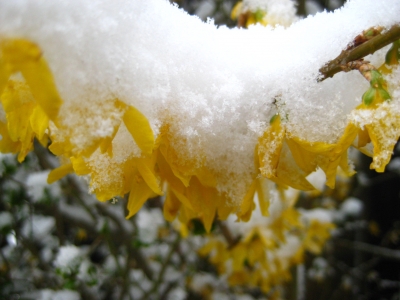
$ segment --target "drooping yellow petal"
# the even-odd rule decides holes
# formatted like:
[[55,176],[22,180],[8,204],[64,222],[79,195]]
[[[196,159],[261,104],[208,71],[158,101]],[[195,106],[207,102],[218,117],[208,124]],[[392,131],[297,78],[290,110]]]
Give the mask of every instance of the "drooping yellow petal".
[[0,95],[1,95],[5,88],[7,84],[7,82],[11,74],[11,73],[4,60],[0,54]]
[[231,19],[234,20],[238,19],[238,18],[241,13],[243,4],[242,1],[238,1],[240,2],[236,3],[231,12]]
[[187,189],[187,196],[191,203],[194,212],[200,217],[207,232],[210,232],[216,213],[216,208],[219,201],[219,197],[218,193],[215,188],[204,186],[199,181],[196,176],[193,176],[190,182],[190,188]]
[[71,153],[73,147],[71,143],[68,141],[58,141],[53,139],[52,142],[48,148],[54,155],[58,156],[63,155],[67,155]]
[[30,125],[29,118],[33,110],[34,104],[32,103],[26,103],[17,110],[7,113],[6,118],[7,116],[8,129],[10,136],[13,141],[19,141],[23,142],[26,138],[29,139],[31,138],[27,131],[32,132]]
[[154,135],[149,122],[145,116],[138,110],[132,106],[128,106],[123,116],[123,121],[125,125],[135,141],[139,148],[141,149],[143,154],[147,156],[150,156],[154,148],[155,142]]
[[52,170],[49,174],[47,180],[48,183],[50,184],[62,178],[68,174],[73,172],[74,170],[71,162],[67,164],[61,165],[61,166],[57,168]]
[[[316,156],[317,156],[316,152],[312,152],[304,148],[311,149],[316,149],[308,146],[310,145],[305,146],[307,145],[304,142],[300,144],[294,140],[289,138],[286,141],[289,147],[294,159],[296,163],[306,174],[310,174],[316,170],[317,166]],[[323,147],[317,147],[320,145],[315,146],[319,149]]]
[[105,138],[104,138],[100,144],[100,149],[101,153],[106,153],[106,151],[111,158],[112,156],[112,142],[114,138],[117,133],[120,126],[120,124],[118,124],[118,125],[114,127],[112,135]]
[[134,181],[132,184],[132,188],[130,192],[127,207],[129,212],[127,218],[126,216],[127,219],[135,215],[147,200],[155,196],[154,192],[151,190],[145,182],[138,182]]
[[23,162],[28,153],[33,149],[34,134],[31,128],[29,126],[26,131],[25,136],[21,142],[21,146],[20,151],[18,155],[18,160],[20,163]]
[[276,174],[279,161],[284,138],[285,136],[285,130],[281,125],[280,116],[275,116],[269,128],[264,132],[263,136],[259,138],[258,145],[258,154],[261,174],[267,178],[276,177]]
[[195,172],[196,177],[197,177],[202,184],[206,186],[214,187],[218,184],[217,183],[215,176],[210,170],[203,166],[203,167],[198,168]]
[[153,192],[159,195],[162,195],[163,193],[161,190],[159,182],[154,172],[154,163],[151,158],[139,158],[137,159],[136,160],[136,164],[139,172],[148,186],[153,190]]
[[[273,181],[284,186],[289,186],[301,190],[314,190],[315,188],[307,181],[306,177],[308,174],[298,167],[289,148],[285,141],[282,148],[281,155],[276,171],[276,176],[266,177]],[[265,176],[263,173],[261,168],[261,174]]]
[[188,187],[189,185],[190,180],[193,174],[186,174],[181,170],[184,168],[181,163],[180,165],[178,162],[179,161],[178,157],[179,157],[177,152],[168,145],[169,141],[164,139],[163,143],[159,146],[159,149],[166,162],[168,163],[169,167],[173,174],[171,174],[171,178],[174,177],[178,179],[182,182],[185,187]]
[[303,149],[312,153],[321,154],[326,153],[334,149],[336,145],[334,144],[330,144],[322,142],[309,142],[303,139],[294,136],[290,136],[290,140],[292,140],[302,147]]
[[34,133],[36,134],[39,140],[43,139],[44,136],[49,125],[49,119],[48,117],[40,106],[36,106],[33,110],[33,111],[30,117],[30,123]]
[[248,250],[245,244],[241,243],[237,244],[232,250],[232,257],[233,263],[232,267],[234,271],[238,271],[243,270],[243,265],[247,256]]
[[321,157],[321,158],[318,163],[319,167],[323,170],[326,176],[326,182],[325,184],[329,187],[333,189],[335,186],[337,167],[339,166],[341,159],[342,158],[338,157],[335,160],[331,161],[329,157]]
[[345,151],[342,155],[340,159],[339,165],[340,167],[344,172],[347,176],[351,176],[355,174],[356,173],[352,166],[352,165],[349,164],[348,159],[348,151]]
[[257,238],[250,243],[250,244],[248,248],[248,261],[250,265],[250,266],[254,266],[257,262],[261,262],[261,261],[265,260],[265,249],[261,240]]
[[0,142],[0,151],[3,153],[14,153],[18,152],[21,146],[21,142],[14,142],[9,135],[7,124],[0,122],[0,133],[1,137]]
[[246,222],[250,219],[252,212],[253,211],[255,207],[254,200],[254,195],[256,191],[257,179],[255,179],[252,183],[248,189],[246,194],[244,197],[240,206],[240,211],[237,215],[239,219],[245,222]]
[[163,213],[164,217],[167,221],[172,222],[175,218],[181,206],[181,202],[171,190],[168,190],[166,198],[164,204],[163,209]]
[[360,148],[366,146],[371,140],[369,136],[368,131],[365,127],[364,129],[360,129],[358,132],[358,142],[357,147]]
[[71,157],[70,159],[73,166],[74,171],[77,175],[81,176],[89,174],[91,170],[90,169],[82,157]]
[[42,53],[38,46],[29,41],[21,39],[8,39],[10,40],[5,40],[0,44],[0,48],[2,52],[4,61],[12,66],[13,71],[20,71],[28,84],[35,99],[50,119],[54,121],[58,115],[59,110],[62,104],[62,101],[57,91],[51,71],[46,62],[42,56]]
[[270,202],[269,195],[269,190],[267,184],[266,179],[262,178],[257,178],[256,181],[256,189],[258,197],[258,199],[260,207],[261,214],[264,216],[269,216],[269,206]]

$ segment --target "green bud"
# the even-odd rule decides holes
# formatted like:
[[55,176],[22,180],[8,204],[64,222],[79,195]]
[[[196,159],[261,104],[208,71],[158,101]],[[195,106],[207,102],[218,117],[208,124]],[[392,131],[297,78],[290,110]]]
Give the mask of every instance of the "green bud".
[[364,33],[364,36],[369,37],[373,37],[375,35],[375,31],[372,29],[368,30],[368,31]]
[[275,115],[271,117],[270,122],[270,124],[274,124],[273,123],[279,116],[278,112],[276,115],[275,113]]
[[390,100],[391,98],[390,94],[387,92],[388,91],[382,88],[378,88],[380,89],[377,89],[377,93],[379,97],[380,98],[384,101]]
[[400,40],[398,40],[394,42],[391,47],[388,51],[385,58],[385,63],[388,65],[396,65],[399,63],[400,57]]
[[363,94],[362,99],[363,103],[368,106],[372,104],[375,98],[375,95],[376,89],[371,87]]
[[264,10],[258,9],[257,10],[254,15],[254,19],[255,17],[256,22],[260,22],[264,17],[266,14],[266,12],[262,11]]
[[382,85],[382,84],[384,80],[381,73],[379,71],[375,70],[371,70],[371,77],[370,84],[375,88],[377,88]]

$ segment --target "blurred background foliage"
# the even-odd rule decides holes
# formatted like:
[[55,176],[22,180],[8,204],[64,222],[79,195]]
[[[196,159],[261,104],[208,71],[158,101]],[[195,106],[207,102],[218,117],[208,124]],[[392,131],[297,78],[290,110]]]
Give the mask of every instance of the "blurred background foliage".
[[[347,213],[336,219],[336,228],[319,256],[307,253],[303,262],[290,270],[290,280],[265,292],[255,286],[230,286],[223,275],[219,275],[215,266],[204,256],[199,255],[198,250],[208,239],[201,222],[193,222],[188,238],[182,238],[176,225],[165,222],[162,213],[162,198],[151,199],[135,217],[126,220],[125,199],[115,199],[103,204],[87,193],[86,181],[71,175],[52,185],[46,185],[46,178],[49,170],[58,164],[57,160],[37,143],[35,152],[29,154],[24,163],[18,164],[14,155],[0,155],[0,299],[172,299],[223,299],[241,300],[260,299],[386,299],[391,300],[400,299],[400,153],[398,146],[386,173],[379,174],[369,170],[370,159],[363,156],[354,156],[357,166],[358,174],[350,179],[338,179],[338,187],[334,190],[326,189],[320,194],[301,193],[297,202],[297,207],[311,208],[320,207],[327,209],[335,208],[345,210],[344,203],[351,203],[357,207],[347,208]],[[231,11],[237,0],[176,0],[177,5],[191,14],[197,15],[204,20],[211,18],[219,25],[236,26],[230,18]],[[341,0],[309,1],[300,0],[297,7],[300,16],[337,8],[343,4]],[[224,224],[216,222],[212,232],[214,236],[226,236]]]

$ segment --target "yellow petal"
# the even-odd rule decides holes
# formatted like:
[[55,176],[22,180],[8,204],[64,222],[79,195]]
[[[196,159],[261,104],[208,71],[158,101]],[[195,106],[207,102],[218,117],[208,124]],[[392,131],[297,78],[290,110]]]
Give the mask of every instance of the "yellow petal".
[[[314,190],[315,188],[307,181],[306,176],[309,175],[298,167],[289,148],[286,143],[283,143],[281,154],[276,172],[276,176],[267,177],[278,184],[289,186],[301,190]],[[261,173],[263,173],[261,168]]]
[[339,157],[332,161],[327,157],[326,157],[322,160],[319,161],[319,166],[324,172],[326,176],[326,182],[325,184],[329,187],[333,189],[335,186],[336,175],[337,171],[337,167],[339,166],[341,159],[340,155]]
[[120,124],[118,124],[118,125],[114,127],[112,135],[103,139],[100,145],[101,154],[107,152],[111,158],[112,156],[112,142],[114,138],[118,131]]
[[67,164],[64,164],[57,168],[52,170],[49,174],[47,180],[48,183],[50,184],[62,178],[68,174],[73,172],[74,171],[71,163]]
[[36,134],[39,140],[43,139],[43,137],[49,125],[49,118],[41,108],[40,106],[36,106],[33,110],[33,111],[30,118],[30,123],[34,133]]
[[164,217],[167,221],[172,222],[175,218],[181,206],[181,203],[174,193],[170,190],[168,190],[166,198],[164,204],[163,209],[163,213]]
[[173,174],[172,176],[178,179],[182,182],[185,187],[188,187],[192,174],[186,174],[182,171],[183,167],[177,163],[178,161],[178,154],[164,141],[165,142],[160,145],[159,149],[168,165]]
[[303,149],[313,153],[321,154],[326,153],[334,149],[336,145],[334,144],[330,144],[322,142],[310,142],[293,136],[289,138],[301,146]]
[[26,156],[33,148],[34,134],[31,128],[29,127],[28,127],[24,138],[21,142],[21,147],[20,151],[18,155],[18,160],[20,163],[24,160]]
[[129,195],[128,203],[127,207],[129,212],[128,216],[126,217],[127,219],[135,215],[147,200],[155,195],[153,191],[149,188],[145,182],[141,182],[139,183],[134,181],[132,184],[132,188]]
[[231,19],[234,20],[238,19],[238,18],[241,13],[242,7],[242,3],[243,5],[242,1],[239,1],[233,8],[231,12]]
[[[185,186],[181,180],[177,177],[176,177],[174,172],[172,171],[171,166],[167,161],[164,156],[162,151],[161,150],[158,156],[157,154],[157,162],[159,169],[160,174],[163,180],[167,181],[169,183],[170,187],[180,194],[184,194],[186,189]],[[189,182],[186,184],[189,185]]]
[[246,258],[247,256],[247,247],[245,244],[241,243],[238,243],[232,250],[232,255],[233,263],[232,267],[234,271],[238,271],[243,270],[243,266]]
[[8,80],[11,74],[9,68],[7,68],[6,64],[2,58],[0,56],[0,95],[1,95],[6,87],[7,83]]
[[340,159],[339,165],[342,170],[344,171],[347,176],[351,176],[355,174],[356,173],[352,167],[353,166],[348,163],[348,154],[346,150],[342,155]]
[[262,178],[258,178],[257,180],[256,178],[256,189],[258,197],[260,208],[261,214],[264,216],[269,216],[269,203],[270,205],[269,191],[266,179]]
[[152,163],[151,159],[147,158],[138,158],[140,159],[136,159],[136,164],[139,172],[142,177],[147,184],[153,191],[155,193],[159,195],[162,195],[163,193],[160,188],[159,181],[156,176],[154,172],[154,163]]
[[148,156],[152,153],[155,143],[154,135],[149,122],[145,116],[138,110],[132,106],[128,106],[123,116],[123,121],[125,125],[135,141],[138,146],[142,151],[143,154]]
[[82,157],[71,157],[70,159],[75,173],[80,176],[86,175],[90,173],[90,169],[88,167],[86,163]]
[[257,179],[255,179],[248,189],[248,190],[245,196],[242,201],[241,205],[240,206],[240,212],[237,213],[238,218],[243,221],[246,222],[250,219],[252,212],[253,211],[255,207],[254,202],[254,196],[256,189]]
[[52,142],[48,148],[54,155],[59,156],[65,154],[69,154],[71,151],[73,147],[72,146],[68,141],[58,141],[52,140]]
[[276,177],[276,174],[281,152],[282,147],[285,135],[285,131],[281,124],[280,118],[278,115],[274,120],[270,126],[259,139],[257,148],[259,160],[261,174],[268,178],[272,177]]
[[33,43],[29,41],[20,39],[5,40],[0,46],[3,54],[3,60],[13,66],[14,71],[20,71],[28,84],[35,99],[50,119],[55,120],[58,115],[59,110],[62,104],[62,101],[58,94],[51,71],[47,64],[42,56],[41,50]]
[[14,153],[18,152],[21,146],[21,142],[14,142],[9,135],[7,124],[0,122],[0,133],[1,137],[0,144],[0,152],[5,153]]
[[[312,152],[304,148],[318,150],[322,148],[320,145],[315,144],[315,148],[308,144],[305,148],[303,147],[307,144],[303,142],[300,144],[289,137],[286,141],[289,147],[294,159],[299,167],[307,174],[309,174],[315,171],[317,167],[317,162],[316,160],[317,152]],[[328,147],[323,147],[326,148]]]
[[217,181],[214,174],[210,170],[203,166],[197,169],[196,168],[195,174],[196,176],[199,180],[204,186],[214,187],[217,185]]
[[361,128],[358,132],[358,142],[357,147],[363,147],[367,145],[371,140],[369,136],[368,132],[366,128],[362,129]]

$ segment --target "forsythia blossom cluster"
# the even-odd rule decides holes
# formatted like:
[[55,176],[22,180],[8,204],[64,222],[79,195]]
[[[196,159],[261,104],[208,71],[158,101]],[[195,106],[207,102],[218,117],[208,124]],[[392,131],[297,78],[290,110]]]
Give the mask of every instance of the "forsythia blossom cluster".
[[[354,109],[342,136],[334,143],[304,140],[287,130],[285,125],[290,115],[282,115],[277,103],[276,113],[254,147],[256,152],[253,171],[253,181],[248,183],[247,192],[240,202],[232,202],[227,193],[220,192],[217,188],[219,174],[203,165],[201,157],[191,160],[180,158],[180,149],[174,147],[174,133],[170,130],[175,119],[166,119],[159,129],[159,134],[155,135],[147,118],[135,107],[117,98],[109,101],[97,109],[96,116],[107,120],[105,133],[80,132],[88,137],[86,142],[78,144],[75,130],[63,115],[64,106],[75,112],[61,99],[50,68],[39,46],[32,41],[10,37],[1,37],[0,85],[2,109],[1,132],[1,151],[19,153],[18,158],[21,162],[33,146],[33,139],[37,139],[53,153],[62,158],[62,166],[52,171],[49,176],[49,182],[56,181],[71,172],[90,176],[92,190],[100,201],[104,201],[129,193],[129,217],[135,214],[147,199],[162,194],[166,195],[164,212],[166,219],[172,220],[178,215],[183,223],[193,218],[200,218],[209,231],[215,217],[226,219],[229,214],[234,213],[242,220],[248,220],[254,207],[254,193],[259,195],[261,208],[266,206],[268,193],[262,190],[260,175],[273,181],[283,187],[288,186],[304,190],[315,189],[305,178],[319,167],[325,172],[328,186],[333,187],[338,166],[348,174],[354,173],[347,161],[347,149],[352,146],[372,155],[375,162],[370,166],[381,173],[389,161],[392,150],[400,134],[398,123],[399,116],[397,106],[392,104],[385,78],[377,71],[370,71],[371,87],[368,91],[368,99]],[[139,148],[139,152],[122,161],[111,160],[116,144],[115,138],[119,132],[128,132],[132,140]],[[397,67],[398,44],[395,43],[382,73],[389,77]],[[117,170],[120,176],[116,180],[111,177],[105,178],[93,162],[104,160],[104,169]],[[79,117],[75,122],[77,126],[84,122],[82,112],[77,110]],[[92,111],[86,111],[89,117]]]
[[[0,152],[18,153],[18,160],[22,161],[33,148],[35,139],[61,159],[61,166],[51,171],[48,178],[49,184],[70,173],[90,177],[90,189],[100,201],[106,201],[115,197],[129,194],[127,218],[134,216],[149,198],[164,195],[164,217],[169,221],[177,219],[186,227],[192,219],[200,219],[208,233],[215,219],[226,220],[232,213],[240,221],[248,221],[257,206],[261,216],[267,217],[269,213],[270,194],[277,188],[284,195],[284,189],[290,187],[301,190],[313,190],[314,186],[306,178],[320,168],[325,173],[327,186],[334,188],[338,167],[348,175],[355,173],[347,157],[349,147],[354,147],[373,157],[372,168],[382,173],[390,159],[394,146],[400,135],[400,108],[392,95],[398,93],[398,73],[399,43],[395,42],[387,55],[385,63],[377,70],[369,69],[362,74],[371,83],[361,103],[352,110],[342,133],[334,142],[323,140],[308,140],[294,132],[290,124],[292,115],[286,111],[278,92],[264,123],[257,124],[262,130],[253,146],[253,165],[249,166],[249,176],[242,180],[245,190],[238,201],[220,187],[221,181],[239,181],[237,174],[226,174],[225,170],[217,170],[209,167],[208,157],[199,144],[197,157],[188,157],[176,142],[180,138],[174,125],[179,121],[165,108],[164,117],[156,127],[138,107],[116,96],[97,107],[81,108],[64,100],[53,76],[52,66],[41,46],[34,38],[16,36],[0,34],[0,99],[1,103],[0,132]],[[285,204],[281,214],[267,225],[263,224],[255,226],[239,238],[238,242],[230,247],[220,240],[211,240],[201,251],[204,255],[212,252],[211,259],[220,272],[228,273],[231,284],[249,283],[260,286],[266,291],[276,283],[277,274],[283,279],[288,277],[288,267],[301,261],[302,254],[306,249],[318,254],[333,225],[309,219],[305,220],[294,206],[295,201],[289,201],[282,197],[280,201]],[[245,1],[237,5],[232,14],[245,27],[259,22],[263,25],[288,25],[295,20],[293,4],[283,0],[279,8],[289,10],[280,21],[278,8],[276,16],[267,6],[257,7]],[[133,150],[122,159],[115,155],[122,140],[128,138]],[[77,132],[76,128],[85,128],[87,119],[93,123],[88,128],[98,127],[97,130]],[[268,180],[273,181],[277,186],[272,186]],[[278,26],[277,32],[284,30]]]

